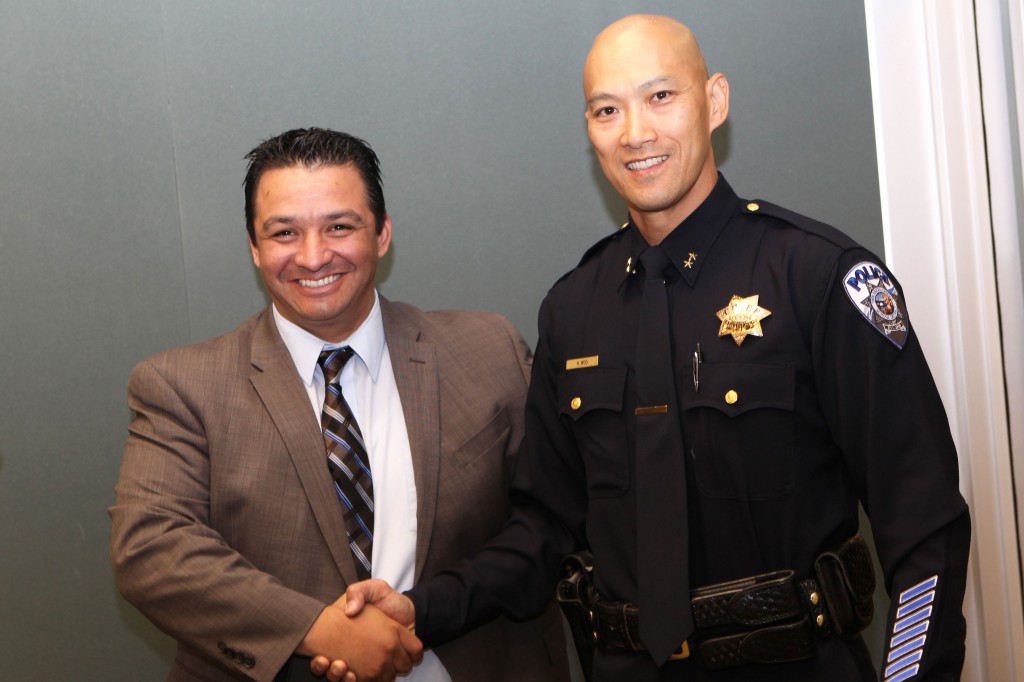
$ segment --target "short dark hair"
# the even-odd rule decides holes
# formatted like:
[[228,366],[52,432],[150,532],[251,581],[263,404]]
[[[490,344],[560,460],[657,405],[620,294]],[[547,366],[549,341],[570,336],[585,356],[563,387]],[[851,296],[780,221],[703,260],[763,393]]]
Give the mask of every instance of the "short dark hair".
[[369,207],[375,218],[377,232],[381,233],[386,215],[386,207],[381,183],[382,177],[378,157],[366,141],[352,135],[327,129],[313,127],[287,131],[265,141],[244,156],[249,161],[244,183],[246,225],[250,240],[255,245],[254,207],[256,188],[263,174],[269,170],[298,166],[309,168],[352,165],[360,174],[366,188]]

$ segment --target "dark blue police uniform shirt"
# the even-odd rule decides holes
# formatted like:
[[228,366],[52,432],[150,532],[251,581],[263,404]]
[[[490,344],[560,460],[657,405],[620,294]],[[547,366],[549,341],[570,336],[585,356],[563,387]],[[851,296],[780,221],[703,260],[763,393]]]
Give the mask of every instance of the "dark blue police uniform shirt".
[[[835,229],[764,202],[740,200],[721,175],[710,197],[661,243],[677,268],[668,275],[672,325],[673,362],[687,468],[691,588],[785,568],[810,577],[815,557],[858,531],[858,500],[868,514],[891,605],[887,618],[883,680],[957,679],[963,663],[965,627],[962,608],[970,530],[968,510],[958,488],[958,464],[945,413],[910,322],[900,286],[877,257]],[[556,283],[540,308],[538,345],[527,407],[527,429],[513,488],[513,516],[500,535],[472,559],[409,593],[417,606],[417,632],[427,644],[439,642],[500,612],[513,616],[528,616],[550,598],[562,556],[588,545],[594,554],[595,580],[604,598],[637,604],[636,505],[634,433],[636,335],[641,306],[642,276],[633,272],[646,243],[632,222],[590,249],[576,268]],[[818,656],[800,663],[708,672],[692,659],[657,667],[645,653],[599,652],[594,668],[596,679],[665,680],[872,680],[863,643],[831,637],[818,639]]]

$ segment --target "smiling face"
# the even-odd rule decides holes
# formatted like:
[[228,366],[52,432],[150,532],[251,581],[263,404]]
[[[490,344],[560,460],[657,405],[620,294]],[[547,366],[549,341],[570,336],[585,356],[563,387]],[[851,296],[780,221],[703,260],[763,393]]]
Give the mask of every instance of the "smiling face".
[[633,16],[612,24],[598,36],[585,64],[584,81],[589,136],[606,177],[628,205],[633,218],[648,241],[655,244],[699,206],[713,188],[717,178],[710,133],[725,120],[728,110],[728,83],[720,73],[708,78],[702,55],[688,28],[665,17]]
[[388,252],[391,236],[391,220],[386,216],[378,234],[374,216],[369,207],[365,184],[359,172],[352,165],[315,167],[293,166],[268,170],[259,178],[254,204],[254,240],[251,244],[252,256],[278,311],[288,320],[325,341],[339,342],[351,335],[366,318],[373,306],[375,274],[378,260]]

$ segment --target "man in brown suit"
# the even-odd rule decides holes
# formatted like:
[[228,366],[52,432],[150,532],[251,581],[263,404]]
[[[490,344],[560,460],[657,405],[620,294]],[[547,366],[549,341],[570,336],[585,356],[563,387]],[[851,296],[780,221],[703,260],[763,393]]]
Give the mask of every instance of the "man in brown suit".
[[[125,597],[179,644],[168,680],[310,679],[309,656],[344,659],[361,681],[392,678],[409,670],[424,652],[416,636],[371,607],[356,617],[345,616],[343,592],[365,572],[409,587],[476,549],[500,527],[507,513],[507,474],[523,433],[523,410],[531,352],[510,323],[495,314],[459,311],[427,312],[377,296],[374,284],[377,262],[388,251],[393,227],[385,209],[377,157],[362,140],[330,130],[290,130],[251,151],[245,186],[247,223],[253,255],[273,304],[224,336],[162,353],[137,365],[129,381],[129,405],[134,412],[113,508],[112,558],[117,585]],[[410,680],[566,680],[566,655],[558,613],[551,605],[540,618],[519,624],[501,619],[426,654]],[[343,396],[368,459],[371,554],[357,549],[359,531],[347,526],[344,485],[329,468],[324,428],[319,422],[328,387]],[[336,384],[325,378],[320,351],[342,348],[353,351]]]

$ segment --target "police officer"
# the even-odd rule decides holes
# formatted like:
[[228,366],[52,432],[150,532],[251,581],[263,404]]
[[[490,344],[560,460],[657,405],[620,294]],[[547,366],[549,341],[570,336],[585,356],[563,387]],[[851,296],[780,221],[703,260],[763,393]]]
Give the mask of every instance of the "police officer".
[[[595,680],[957,680],[963,663],[965,626],[962,609],[970,531],[968,509],[958,489],[957,458],[941,403],[910,322],[900,286],[878,258],[838,231],[765,202],[740,200],[716,169],[710,137],[729,114],[729,85],[723,74],[710,75],[690,29],[670,18],[630,15],[600,33],[586,61],[584,80],[589,136],[605,174],[630,208],[625,228],[597,243],[550,291],[539,313],[540,334],[527,408],[527,432],[513,494],[514,514],[500,535],[471,559],[402,596],[375,582],[349,589],[350,609],[367,598],[410,625],[428,647],[500,613],[523,618],[540,608],[555,585],[562,557],[587,547],[592,551],[591,585],[576,592],[594,653],[583,652],[584,666]],[[859,632],[871,617],[872,571],[858,529],[858,500],[868,513],[889,596],[883,669],[875,672]]]

